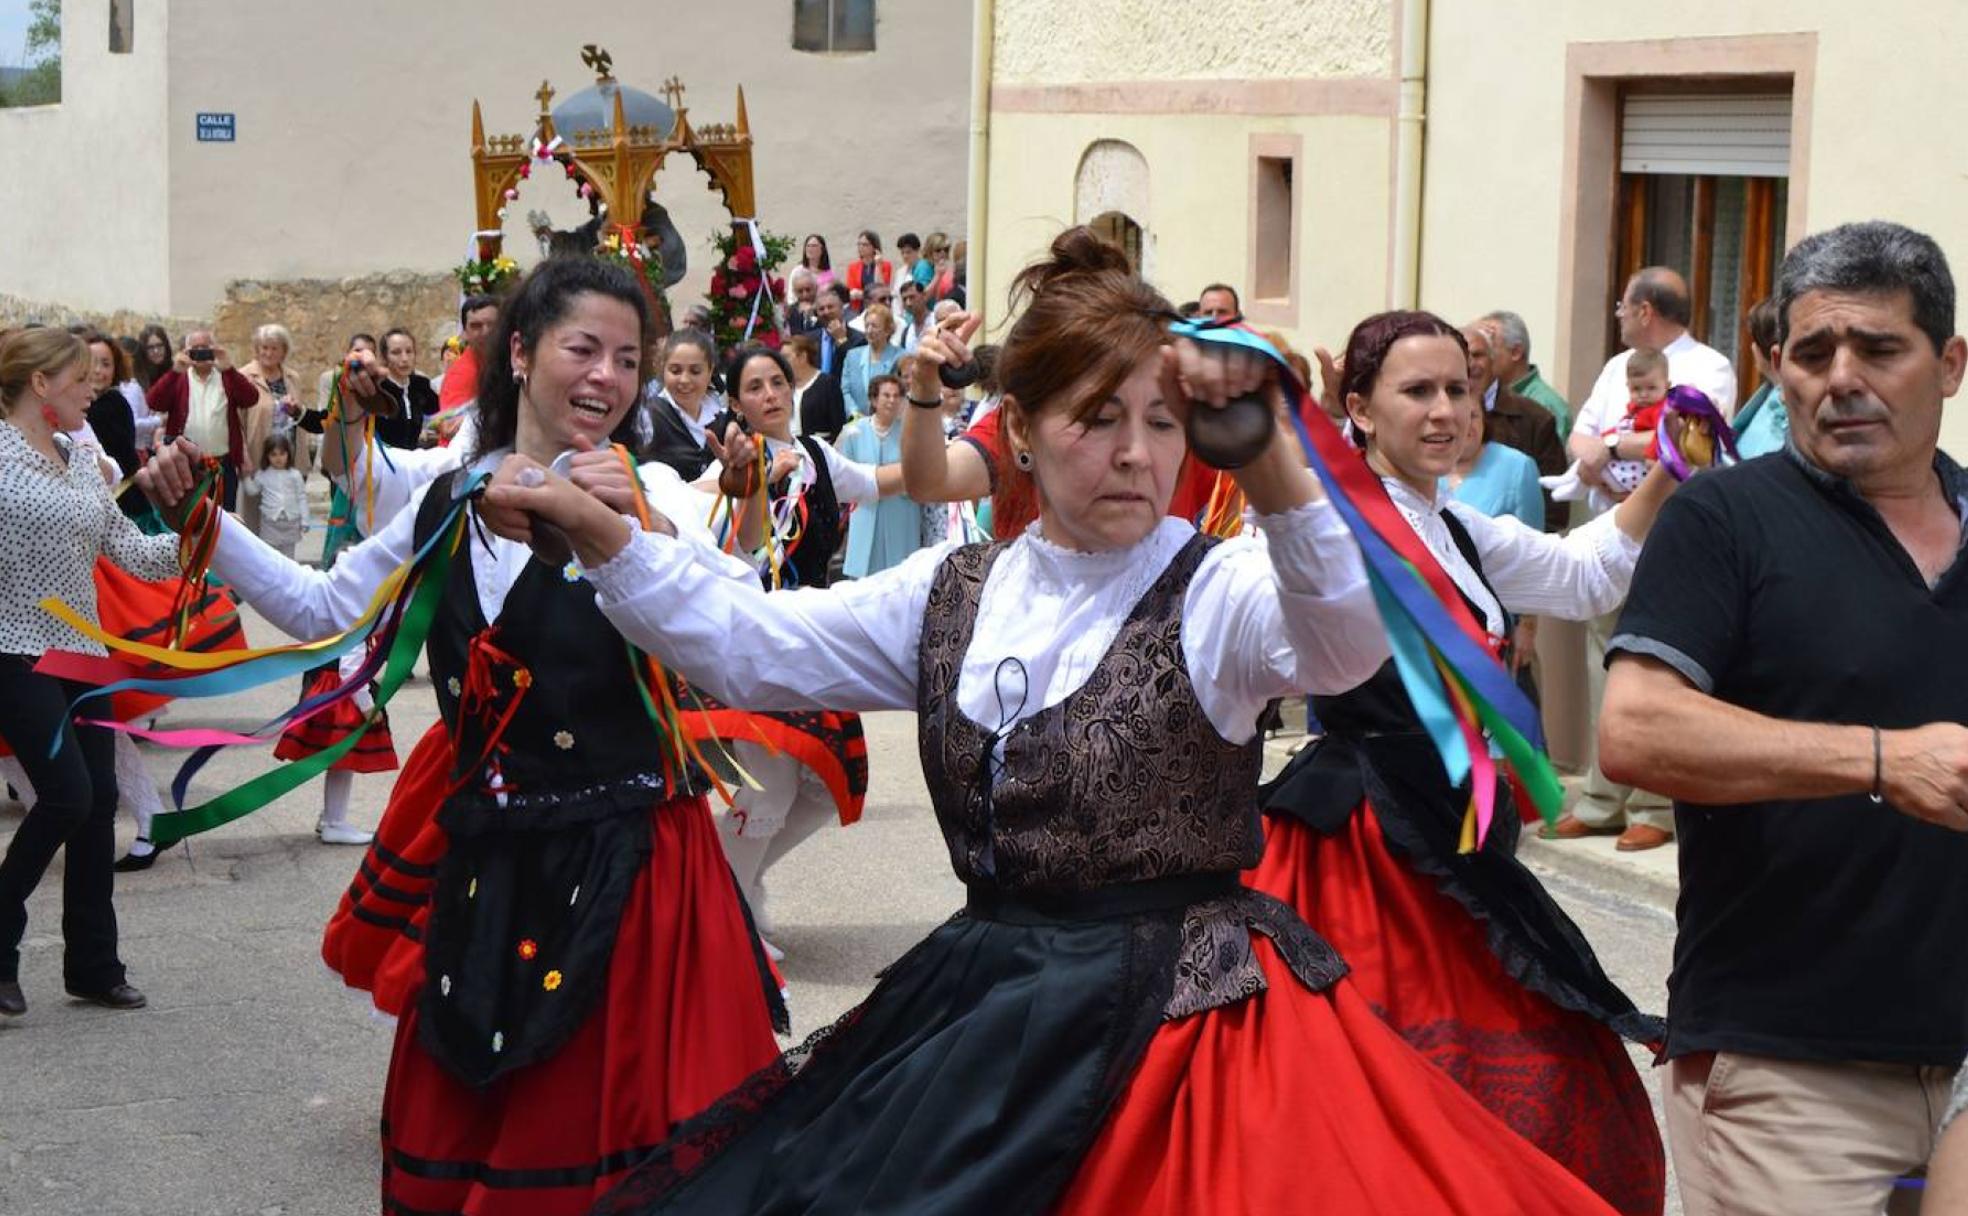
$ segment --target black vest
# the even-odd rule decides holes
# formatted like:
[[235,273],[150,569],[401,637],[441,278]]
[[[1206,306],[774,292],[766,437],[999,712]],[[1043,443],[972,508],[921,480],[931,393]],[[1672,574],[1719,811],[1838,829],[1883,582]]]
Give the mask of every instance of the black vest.
[[[830,581],[830,563],[840,544],[842,533],[841,510],[826,457],[818,441],[812,437],[803,435],[795,439],[804,449],[815,470],[815,481],[806,489],[804,497],[805,517],[790,562],[797,582],[782,578],[782,586],[825,588]],[[795,473],[769,489],[775,506],[791,492]],[[764,575],[769,589],[770,571]]]
[[[437,814],[449,841],[434,883],[426,935],[426,980],[420,997],[421,1043],[454,1076],[476,1086],[555,1053],[602,995],[624,902],[652,847],[651,810],[688,790],[689,774],[674,783],[663,774],[664,748],[638,693],[627,645],[597,608],[589,584],[533,560],[515,582],[495,623],[483,618],[468,550],[456,554],[426,647],[441,714],[456,751],[452,791]],[[433,483],[416,519],[419,547],[430,539],[451,502],[456,472]],[[463,545],[484,544],[474,520]]]
[[[451,800],[493,816],[546,812],[574,793],[585,803],[620,793],[622,801],[641,809],[669,794],[661,779],[662,743],[646,711],[632,671],[628,647],[596,605],[592,586],[534,559],[509,591],[497,623],[483,619],[468,551],[456,556],[426,647],[440,711],[458,746],[456,780],[471,777]],[[449,505],[456,474],[445,474],[429,490],[416,523],[417,544],[425,544]],[[503,786],[501,798],[488,789],[493,763]],[[474,524],[465,537],[466,546],[484,543]],[[508,715],[495,747],[487,751],[490,735]]]

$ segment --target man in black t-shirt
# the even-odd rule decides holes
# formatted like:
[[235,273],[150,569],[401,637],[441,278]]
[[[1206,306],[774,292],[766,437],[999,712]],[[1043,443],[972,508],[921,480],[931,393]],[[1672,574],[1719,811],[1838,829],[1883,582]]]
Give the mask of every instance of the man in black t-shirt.
[[1791,421],[1792,448],[1693,481],[1670,500],[1649,538],[1614,638],[1599,739],[1607,774],[1672,795],[1681,844],[1678,931],[1669,990],[1667,1123],[1687,1213],[1879,1213],[1899,1176],[1927,1161],[1951,1079],[1968,1046],[1968,539],[1968,475],[1937,448],[1942,402],[1961,386],[1968,347],[1954,332],[1954,289],[1944,256],[1930,239],[1895,224],[1849,224],[1803,240],[1785,259],[1776,291],[1782,326],[1775,359]]

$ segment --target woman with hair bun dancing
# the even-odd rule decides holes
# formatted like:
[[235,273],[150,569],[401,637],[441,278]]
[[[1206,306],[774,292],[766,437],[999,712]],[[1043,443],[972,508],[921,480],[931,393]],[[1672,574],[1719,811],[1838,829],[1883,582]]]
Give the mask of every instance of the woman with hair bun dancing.
[[[1011,543],[929,549],[867,580],[782,596],[720,577],[662,531],[632,532],[604,502],[522,460],[509,461],[487,498],[560,529],[615,626],[723,700],[759,708],[917,709],[930,797],[967,897],[965,909],[895,963],[859,1008],[692,1121],[597,1207],[597,1212],[784,1213],[1592,1213],[1606,1210],[1589,1189],[1504,1126],[1389,1029],[1345,979],[1345,963],[1284,904],[1243,886],[1238,875],[1258,860],[1258,714],[1273,695],[1341,692],[1373,674],[1388,654],[1357,550],[1281,419],[1263,456],[1235,474],[1263,534],[1219,542],[1164,514],[1185,451],[1184,416],[1265,384],[1259,361],[1168,341],[1169,303],[1132,273],[1120,251],[1076,227],[1017,280],[1027,303],[999,363],[1014,457],[1038,483],[1040,519]],[[909,397],[935,401],[938,366],[968,362],[972,322],[925,338]]]

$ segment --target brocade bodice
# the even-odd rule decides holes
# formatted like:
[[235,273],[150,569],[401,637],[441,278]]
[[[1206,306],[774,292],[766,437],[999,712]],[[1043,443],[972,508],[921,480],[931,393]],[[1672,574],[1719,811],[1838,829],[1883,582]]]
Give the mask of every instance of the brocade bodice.
[[1345,972],[1344,963],[1285,904],[1236,884],[1236,875],[1259,861],[1263,843],[1256,793],[1263,755],[1258,737],[1239,745],[1222,738],[1197,700],[1180,640],[1185,592],[1213,541],[1199,535],[1188,543],[1142,596],[1085,682],[1059,702],[1000,730],[969,719],[958,707],[956,690],[986,581],[1003,544],[955,549],[938,569],[927,603],[919,652],[919,727],[922,764],[954,870],[974,895],[1035,899],[1107,894],[1201,876],[1221,876],[1223,891],[1177,908],[1179,932],[1170,936],[1164,1018],[1175,1018],[1242,1000],[1266,986],[1250,942],[1253,930],[1269,936],[1301,982],[1321,990]]

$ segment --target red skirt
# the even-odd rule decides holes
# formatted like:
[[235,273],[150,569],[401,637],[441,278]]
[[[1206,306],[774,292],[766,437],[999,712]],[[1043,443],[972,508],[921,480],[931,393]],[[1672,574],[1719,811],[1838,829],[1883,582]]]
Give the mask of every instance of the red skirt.
[[868,785],[868,767],[866,741],[858,714],[829,711],[756,713],[722,707],[699,695],[706,708],[684,714],[685,729],[697,740],[753,741],[790,756],[820,777],[832,795],[842,825],[852,825],[862,816]]
[[1294,978],[1266,938],[1253,941],[1270,988],[1250,999],[1161,1026],[1057,1209],[1058,1216],[1196,1216],[1279,1216],[1348,1213],[1568,1216],[1611,1212],[1585,1184],[1505,1127],[1440,1071],[1430,1066],[1379,1019],[1346,979],[1324,992],[1309,991]]
[[351,986],[369,990],[378,1008],[400,1017],[384,1096],[382,1208],[386,1212],[463,1212],[479,1216],[581,1214],[647,1149],[662,1142],[676,1123],[702,1109],[779,1056],[747,927],[703,798],[677,799],[652,810],[652,851],[624,906],[605,993],[590,1016],[553,1058],[505,1076],[483,1090],[471,1089],[436,1064],[418,1040],[417,996],[424,977],[422,935],[429,893],[447,841],[434,816],[447,788],[452,751],[440,723],[420,740],[398,780],[378,832],[324,937],[323,957]]
[[[330,748],[364,725],[368,716],[351,698],[345,698],[328,709],[286,729],[276,745],[274,757],[283,761],[299,760]],[[369,773],[394,771],[399,767],[386,712],[379,712],[378,719],[354,746],[331,766],[330,771]],[[340,676],[336,668],[330,667],[313,674],[306,687],[305,696],[310,698],[332,691],[340,685]]]
[[1266,854],[1248,884],[1289,904],[1350,963],[1352,987],[1397,1031],[1506,1124],[1584,1181],[1622,1214],[1658,1216],[1665,1199],[1665,1159],[1652,1108],[1640,1077],[1619,1038],[1597,1019],[1569,1011],[1512,980],[1491,950],[1482,923],[1389,851],[1375,814],[1363,803],[1339,834],[1328,837],[1287,816],[1267,816]]
[[351,987],[369,992],[377,1009],[393,1017],[404,1014],[423,978],[422,929],[428,913],[428,897],[448,841],[435,819],[449,780],[454,753],[442,723],[438,721],[418,740],[392,789],[383,817],[350,885],[323,934],[323,961]]

